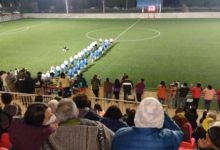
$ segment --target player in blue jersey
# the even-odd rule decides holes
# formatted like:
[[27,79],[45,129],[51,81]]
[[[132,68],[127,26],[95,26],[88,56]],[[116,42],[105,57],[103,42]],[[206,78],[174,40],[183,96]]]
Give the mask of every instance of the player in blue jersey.
[[63,62],[61,65],[62,72],[66,73],[65,72],[65,64]]
[[95,61],[98,57],[98,50],[95,50],[94,54],[95,52]]
[[69,78],[71,79],[73,76],[73,70],[71,68],[68,70]]
[[109,44],[109,43],[108,39],[106,39],[104,44],[106,49],[108,48]]
[[76,65],[78,74],[80,73],[80,63],[78,61]]
[[90,57],[93,64],[94,58],[94,54],[91,50]]
[[75,65],[73,68],[73,73],[75,77],[77,74],[77,67]]
[[68,68],[68,62],[65,58],[64,63],[66,68]]
[[85,57],[87,56],[87,49],[85,47],[84,50],[83,49]]
[[82,58],[80,61],[81,72],[84,68],[84,62]]
[[78,61],[78,55],[76,54],[74,55],[75,63],[79,62]]
[[70,60],[70,65],[74,65],[73,57],[72,56],[68,59]]
[[100,49],[98,49],[98,57],[100,57],[102,52],[102,50]]
[[87,67],[88,63],[88,59],[86,58],[84,59],[84,63],[85,69]]
[[60,74],[60,66],[58,64],[56,67],[56,76],[58,77]]

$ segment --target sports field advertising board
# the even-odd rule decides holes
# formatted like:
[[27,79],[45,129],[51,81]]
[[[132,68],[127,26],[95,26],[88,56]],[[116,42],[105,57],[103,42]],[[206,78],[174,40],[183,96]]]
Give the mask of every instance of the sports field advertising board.
[[150,12],[156,12],[157,8],[156,10],[156,6],[148,6],[147,11]]

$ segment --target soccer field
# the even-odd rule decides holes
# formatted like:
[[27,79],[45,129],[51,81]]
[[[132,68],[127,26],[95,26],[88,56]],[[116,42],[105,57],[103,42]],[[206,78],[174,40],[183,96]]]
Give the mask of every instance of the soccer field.
[[[168,85],[174,80],[180,80],[181,83],[186,82],[195,84],[201,81],[203,88],[212,83],[216,91],[220,86],[220,81],[218,78],[220,74],[220,41],[220,19],[24,19],[16,21],[0,23],[0,70],[12,71],[16,67],[20,69],[25,67],[35,76],[38,71],[47,72],[52,65],[60,64],[71,56],[87,47],[92,42],[100,38],[104,39],[112,37],[115,41],[114,46],[102,57],[84,71],[84,75],[89,82],[92,78],[94,74],[100,75],[103,81],[108,76],[111,81],[121,77],[123,73],[128,74],[130,79],[136,84],[143,76],[145,79],[147,87],[156,87],[162,79]],[[69,50],[64,53],[61,48],[66,45]]]

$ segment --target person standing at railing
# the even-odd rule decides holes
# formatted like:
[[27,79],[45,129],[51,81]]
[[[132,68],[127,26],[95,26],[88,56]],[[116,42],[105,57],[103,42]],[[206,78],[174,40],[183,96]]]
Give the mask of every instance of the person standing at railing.
[[[219,96],[217,98],[218,104],[218,110],[219,111],[220,111],[220,89],[215,93]],[[216,112],[218,113],[219,113],[219,112]]]
[[37,76],[38,77],[34,79],[35,85],[35,94],[43,95],[43,90],[42,89],[44,82],[41,78],[42,73],[40,72],[38,72]]
[[125,79],[124,82],[123,80],[121,84],[124,91],[124,100],[128,99],[127,98],[127,95],[131,95],[131,90],[133,87],[133,83],[130,79],[129,81],[128,75],[125,75]]
[[176,83],[172,84],[171,84],[169,88],[170,92],[170,97],[169,108],[171,109],[175,109],[175,106],[177,98],[178,86],[177,88],[178,84]]
[[34,80],[31,76],[31,74],[32,73],[28,72],[25,74],[27,75],[26,80],[27,89],[27,93],[32,94],[34,93],[35,88],[35,84]]
[[186,109],[185,108],[186,98],[188,93],[190,89],[187,87],[187,83],[184,83],[183,88],[182,86],[179,90],[180,94],[179,92],[178,105],[178,107],[179,109],[182,104],[182,110]]
[[[91,80],[92,88],[93,92],[96,97],[99,97],[99,91],[100,81],[101,80],[97,79],[97,75],[94,75],[93,79]],[[97,100],[97,99],[96,98],[96,100]]]
[[143,93],[145,87],[144,78],[141,78],[141,81],[136,84],[136,91],[135,89],[137,99],[140,103],[141,101],[141,97]]
[[[115,95],[115,99],[119,99],[119,95],[121,87],[121,85],[119,81],[119,79],[115,79],[115,82],[113,84],[114,91],[113,94]],[[118,102],[118,101],[117,100],[117,102]]]
[[157,95],[158,99],[161,104],[165,104],[165,100],[167,96],[167,92],[166,94],[167,88],[164,81],[161,81],[159,85],[157,87]]
[[85,93],[86,92],[87,82],[85,78],[84,78],[82,73],[80,73],[79,78],[77,80],[78,85],[81,93]]
[[12,92],[16,92],[15,83],[16,83],[16,79],[13,75],[12,73],[11,75],[9,71],[7,74],[7,77],[5,79],[8,87],[11,93]]
[[69,77],[65,75],[66,74],[62,72],[61,74],[61,78],[59,79],[59,83],[60,85],[63,89],[64,94],[64,98],[66,98],[71,97],[70,82],[70,78]]
[[[104,83],[104,90],[105,98],[111,99],[112,91],[112,84],[109,80],[109,78],[106,78],[106,81]],[[107,104],[108,103],[111,101],[107,100]]]
[[207,88],[205,88],[203,92],[204,94],[205,108],[208,112],[209,111],[211,103],[215,94],[216,94],[215,90],[213,89],[211,84],[209,84]]
[[202,84],[198,82],[196,86],[197,87],[192,87],[192,85],[191,83],[190,89],[193,94],[192,95],[193,99],[193,103],[196,109],[198,108],[199,98],[200,100],[202,88],[201,85]]

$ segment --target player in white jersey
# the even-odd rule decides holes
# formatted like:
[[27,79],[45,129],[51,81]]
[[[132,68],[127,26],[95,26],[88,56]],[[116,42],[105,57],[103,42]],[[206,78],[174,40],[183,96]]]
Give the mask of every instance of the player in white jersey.
[[79,62],[78,61],[78,55],[76,54],[74,55],[75,63]]
[[65,72],[65,64],[63,62],[61,65],[62,72]]
[[78,52],[78,58],[79,60],[83,58],[82,57],[81,52]]
[[56,67],[52,66],[51,67],[50,73],[55,73],[55,68]]
[[100,45],[102,45],[103,41],[101,37],[99,40]]
[[72,55],[69,59],[70,61],[70,65],[73,65],[73,59]]
[[82,49],[81,54],[81,59],[85,58],[84,57],[84,51]]
[[111,37],[110,39],[109,42],[110,40],[110,45],[112,45],[114,41]]
[[49,71],[47,71],[46,76],[48,78],[50,78],[50,74]]
[[60,66],[58,64],[56,67],[56,76],[58,77],[60,74]]
[[66,68],[68,68],[68,62],[65,58],[64,63]]

